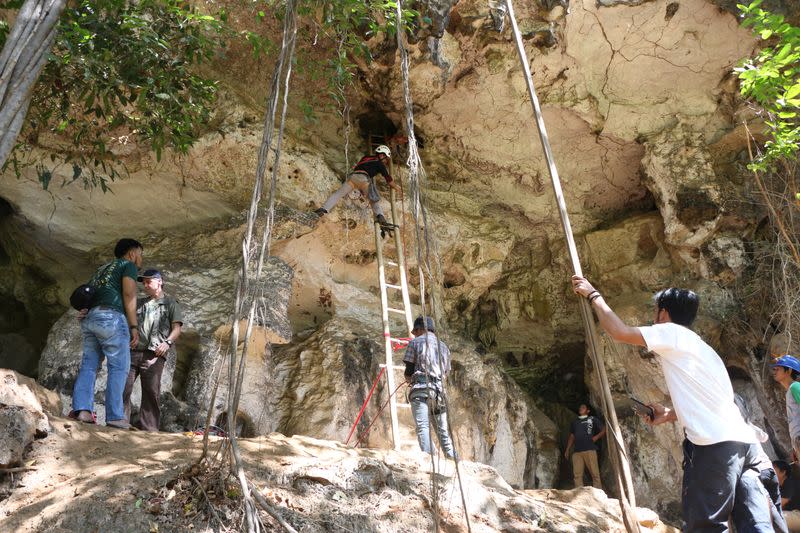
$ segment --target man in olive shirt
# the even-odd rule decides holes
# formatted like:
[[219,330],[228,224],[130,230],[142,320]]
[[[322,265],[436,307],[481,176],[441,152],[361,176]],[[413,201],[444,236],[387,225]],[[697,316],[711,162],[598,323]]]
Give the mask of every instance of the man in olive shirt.
[[141,376],[142,395],[138,427],[147,431],[158,431],[160,420],[160,394],[161,378],[167,356],[174,351],[174,343],[180,335],[182,324],[182,311],[177,301],[164,293],[162,275],[158,270],[148,269],[138,278],[143,284],[147,297],[138,299],[137,308],[139,337],[137,346],[131,351],[131,366],[123,394],[125,415],[130,420],[130,399],[133,387],[137,377]]
[[136,312],[136,288],[137,268],[141,266],[143,249],[141,242],[128,238],[118,240],[114,251],[115,259],[99,268],[88,283],[96,289],[89,309],[81,310],[81,330],[83,337],[83,356],[73,391],[73,416],[82,422],[93,423],[94,389],[97,371],[104,358],[107,362],[108,374],[105,395],[106,425],[125,429],[129,427],[123,408],[123,392],[130,365],[130,348],[138,343],[138,326]]

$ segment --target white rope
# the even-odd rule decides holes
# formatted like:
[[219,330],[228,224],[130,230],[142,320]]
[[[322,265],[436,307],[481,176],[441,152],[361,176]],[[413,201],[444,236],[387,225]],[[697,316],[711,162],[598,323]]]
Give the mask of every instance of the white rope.
[[[441,284],[441,260],[434,240],[429,230],[429,223],[425,206],[423,191],[427,185],[426,174],[419,155],[414,125],[413,102],[410,90],[409,60],[403,37],[404,33],[402,21],[402,1],[398,0],[396,6],[396,22],[397,40],[403,84],[403,92],[408,151],[407,164],[411,198],[410,207],[415,224],[415,228],[418,268],[420,269],[420,285],[424,286],[425,273],[433,281],[430,292],[431,306],[436,323],[440,328],[443,324],[434,294]],[[459,490],[468,532],[471,532],[471,524],[459,466],[460,455],[456,448],[456,442],[452,429],[450,418],[447,414],[448,429],[454,449],[455,456],[454,460]],[[431,453],[432,470],[431,474],[432,496],[432,509],[434,513],[434,530],[439,531],[438,486],[436,476],[435,456]],[[430,420],[432,413],[429,408],[429,434],[431,450],[433,449],[432,434],[436,429],[435,420]],[[444,378],[442,384],[442,394],[446,411],[450,411]],[[420,291],[420,304],[423,317],[427,316],[424,293]],[[438,357],[439,375],[445,376],[441,363],[441,357]],[[441,337],[437,335],[440,352],[442,347]],[[426,243],[423,255],[422,242]],[[436,258],[432,263],[431,256]],[[440,336],[443,331],[439,329]]]
[[[236,437],[236,418],[245,372],[248,347],[263,289],[262,284],[264,262],[269,252],[269,243],[273,223],[276,182],[288,100],[288,91],[297,30],[297,14],[295,0],[287,0],[281,49],[275,68],[264,126],[264,132],[259,152],[253,191],[247,218],[247,227],[242,242],[242,262],[236,285],[229,360],[229,383],[227,413],[228,434],[234,469],[242,489],[248,533],[258,533],[261,528],[261,523],[245,472]],[[263,193],[264,178],[273,136],[277,108],[281,86],[281,77],[283,77],[283,105],[270,186],[269,203],[264,232],[259,243],[254,236],[258,210]],[[243,317],[244,306],[248,301],[247,325],[241,357],[238,355],[239,333],[239,322]],[[253,280],[250,275],[255,270]]]
[[[589,355],[597,371],[601,394],[600,397],[607,424],[613,437],[609,442],[610,454],[618,483],[623,520],[629,533],[640,531],[636,515],[635,495],[625,445],[621,436],[603,359],[598,347],[599,342],[592,312],[586,299],[581,298],[579,304],[586,333]],[[527,56],[515,16],[512,1],[505,0],[517,50],[527,87],[541,143],[547,163],[555,197],[559,210],[562,225],[573,270],[576,275],[583,275],[567,211],[564,197],[538,98],[534,87]]]

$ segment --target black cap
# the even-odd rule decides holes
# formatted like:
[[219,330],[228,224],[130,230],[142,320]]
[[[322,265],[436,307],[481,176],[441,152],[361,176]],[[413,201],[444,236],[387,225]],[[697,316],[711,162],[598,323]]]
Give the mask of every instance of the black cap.
[[142,282],[146,279],[156,278],[157,279],[162,279],[162,276],[159,270],[153,269],[147,269],[136,279],[140,282]]
[[418,316],[414,322],[413,329],[427,330],[428,331],[434,332],[435,330],[433,318],[429,316],[423,318],[423,316]]

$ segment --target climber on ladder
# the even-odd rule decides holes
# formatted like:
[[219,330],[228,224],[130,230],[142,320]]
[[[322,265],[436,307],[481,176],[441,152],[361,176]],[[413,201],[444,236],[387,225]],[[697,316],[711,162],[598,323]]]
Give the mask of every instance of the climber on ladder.
[[370,203],[376,220],[380,225],[381,231],[390,233],[397,227],[387,221],[380,205],[381,198],[375,185],[374,177],[379,174],[383,176],[388,186],[402,194],[402,190],[392,178],[386,166],[391,158],[391,151],[387,145],[379,145],[375,150],[375,155],[364,156],[353,168],[348,175],[344,184],[327,199],[323,206],[313,211],[317,216],[321,217],[330,212],[342,198],[354,190],[358,190]]

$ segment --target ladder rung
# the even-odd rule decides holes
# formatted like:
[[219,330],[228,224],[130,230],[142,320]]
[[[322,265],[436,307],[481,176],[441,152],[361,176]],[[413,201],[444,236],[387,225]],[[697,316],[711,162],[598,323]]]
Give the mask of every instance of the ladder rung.
[[396,403],[396,407],[409,408],[411,407],[411,405],[407,403]]
[[409,339],[399,338],[390,337],[390,341],[399,343],[400,344],[407,344],[411,341]]
[[[392,368],[396,370],[405,370],[406,367],[403,365],[392,365]],[[384,363],[378,365],[379,368],[386,368],[387,365]]]
[[387,308],[387,311],[396,313],[401,314],[405,314],[405,311],[400,309],[392,308],[388,307],[390,308]]
[[386,283],[386,287],[399,290],[402,289],[402,285],[398,285]]
[[399,266],[397,262],[386,260],[388,261],[385,261],[386,264],[392,266]]

